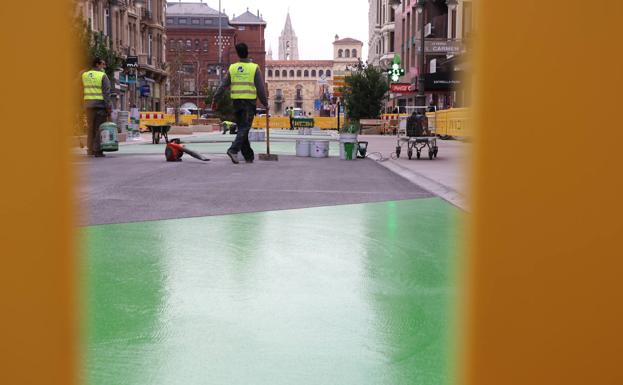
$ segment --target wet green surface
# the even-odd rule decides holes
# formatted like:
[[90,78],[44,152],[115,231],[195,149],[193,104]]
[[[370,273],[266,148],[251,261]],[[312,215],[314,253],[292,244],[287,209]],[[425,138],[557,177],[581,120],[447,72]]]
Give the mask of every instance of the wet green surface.
[[87,255],[88,327],[86,373],[89,385],[133,384],[285,384],[444,384],[448,376],[447,347],[450,321],[449,306],[453,291],[449,273],[454,262],[456,209],[435,198],[407,201],[379,203],[89,227],[85,228]]

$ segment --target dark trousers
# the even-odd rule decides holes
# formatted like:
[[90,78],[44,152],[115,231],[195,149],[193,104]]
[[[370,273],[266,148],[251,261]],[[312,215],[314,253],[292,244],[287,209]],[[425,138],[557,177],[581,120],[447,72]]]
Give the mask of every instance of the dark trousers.
[[108,117],[107,109],[103,108],[86,108],[87,124],[87,149],[89,154],[101,152],[101,135],[99,131],[100,125],[106,122]]
[[248,136],[256,111],[256,100],[236,99],[233,101],[233,105],[238,129],[236,137],[228,151],[235,153],[241,151],[246,161],[247,160],[254,160],[254,154],[249,141]]

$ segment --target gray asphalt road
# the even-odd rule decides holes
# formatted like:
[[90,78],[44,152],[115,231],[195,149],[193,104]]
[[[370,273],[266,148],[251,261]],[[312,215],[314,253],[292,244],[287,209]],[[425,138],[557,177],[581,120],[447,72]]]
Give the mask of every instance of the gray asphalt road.
[[431,197],[430,193],[402,178],[369,159],[347,162],[334,158],[318,159],[281,156],[279,162],[264,162],[257,160],[252,164],[233,165],[224,155],[212,156],[213,160],[208,163],[185,157],[181,163],[166,163],[163,155],[111,156],[103,159],[81,157],[78,161],[82,177],[78,193],[83,209],[82,225],[92,225],[215,215],[395,200]]

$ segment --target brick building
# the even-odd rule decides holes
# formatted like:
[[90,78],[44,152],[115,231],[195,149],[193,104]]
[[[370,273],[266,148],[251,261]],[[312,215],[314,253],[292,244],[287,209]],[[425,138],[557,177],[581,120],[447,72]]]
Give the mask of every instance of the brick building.
[[[427,98],[427,105],[432,103],[440,109],[455,107],[469,104],[469,95],[468,78],[462,75],[467,65],[464,60],[473,26],[472,1],[464,0],[451,1],[439,0],[434,1],[430,0],[423,2],[423,22],[421,26],[416,0],[403,0],[394,5],[396,18],[395,33],[395,51],[400,54],[405,75],[400,81],[416,85],[418,76],[424,76],[427,86],[425,91]],[[416,93],[391,95],[396,105],[414,105]],[[421,42],[421,31],[423,27],[425,35],[425,64],[423,68],[418,68]],[[459,90],[451,85],[451,80],[459,78],[465,80]]]
[[[167,46],[167,54],[171,78],[169,89],[171,107],[181,100],[182,107],[192,109],[205,107],[205,96],[207,88],[219,86],[221,74],[237,59],[234,45],[242,41],[249,45],[250,57],[264,69],[265,59],[264,31],[266,24],[258,14],[254,15],[248,11],[230,21],[227,15],[210,7],[205,3],[169,2],[167,8],[166,27],[168,39]],[[222,39],[222,54],[219,55],[219,25]]]

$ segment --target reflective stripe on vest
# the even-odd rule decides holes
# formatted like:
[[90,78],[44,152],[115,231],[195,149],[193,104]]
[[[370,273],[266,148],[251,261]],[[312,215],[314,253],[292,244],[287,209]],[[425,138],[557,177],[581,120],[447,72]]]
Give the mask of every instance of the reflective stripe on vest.
[[239,62],[231,65],[230,64],[229,71],[231,82],[231,99],[257,99],[257,91],[254,82],[255,76],[258,66],[256,63],[249,63]]
[[91,70],[86,72],[82,75],[82,79],[84,88],[84,100],[104,100],[102,88],[103,78],[105,75],[105,73],[101,71]]

